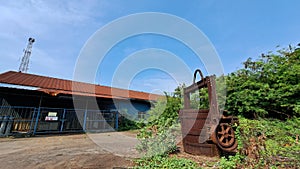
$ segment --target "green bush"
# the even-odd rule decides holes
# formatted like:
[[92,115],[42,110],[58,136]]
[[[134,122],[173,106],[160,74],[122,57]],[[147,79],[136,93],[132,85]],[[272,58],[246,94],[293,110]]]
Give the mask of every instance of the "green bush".
[[119,120],[120,122],[118,127],[118,131],[122,131],[135,130],[142,128],[140,127],[141,125],[139,122],[129,119],[123,116],[121,116]]
[[135,148],[141,152],[145,152],[145,156],[148,157],[159,155],[166,155],[177,150],[176,141],[175,135],[169,130],[168,130],[164,132],[162,131],[150,137],[142,137],[141,135],[139,136],[140,144]]
[[241,117],[239,117],[240,124],[236,133],[238,141],[239,141],[238,152],[235,156],[229,156],[228,158],[222,157],[220,161],[220,168],[239,168],[245,166],[252,168],[279,167],[283,168],[292,167],[297,167],[298,164],[300,164],[300,145],[299,141],[300,129],[299,130],[300,122],[300,118],[296,118],[290,119],[286,121],[282,121],[275,119],[268,119],[251,120]]
[[178,113],[182,106],[181,103],[181,99],[177,93],[172,96],[166,95],[166,99],[158,100],[155,104],[154,108],[153,108],[148,112],[149,114],[148,123],[142,128],[140,130],[137,137],[141,143],[136,147],[139,152],[144,152],[146,156],[165,155],[176,150],[177,149],[176,142],[176,135],[175,133],[179,130]]
[[289,47],[289,49],[283,49],[274,54],[272,53],[264,54],[256,60],[252,60],[251,58],[244,62],[244,68],[236,71],[226,76],[227,91],[226,108],[230,112],[252,118],[265,117],[269,117],[281,119],[289,118],[295,116],[300,118],[300,48],[295,48]]
[[199,168],[197,163],[194,162],[190,160],[182,158],[172,157],[161,156],[157,155],[158,156],[154,156],[151,158],[144,158],[136,160],[136,162],[137,166],[134,168],[140,169],[138,168],[145,169],[163,169],[161,168],[170,169],[191,169],[195,169]]

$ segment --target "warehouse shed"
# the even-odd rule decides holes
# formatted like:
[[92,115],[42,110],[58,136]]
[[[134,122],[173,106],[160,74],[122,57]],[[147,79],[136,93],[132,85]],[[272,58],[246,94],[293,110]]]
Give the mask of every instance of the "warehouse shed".
[[46,133],[84,132],[101,132],[117,130],[122,121],[125,117],[132,119],[137,119],[143,117],[145,113],[151,108],[151,103],[162,96],[153,94],[104,86],[49,77],[12,71],[0,74],[0,136],[8,135],[12,133],[20,133],[20,132],[33,134]]

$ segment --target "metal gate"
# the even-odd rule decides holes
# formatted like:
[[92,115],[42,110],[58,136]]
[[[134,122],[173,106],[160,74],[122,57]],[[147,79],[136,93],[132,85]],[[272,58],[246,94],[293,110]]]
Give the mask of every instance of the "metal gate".
[[13,106],[15,107],[9,106],[1,106],[0,109],[0,135],[5,136],[12,132],[16,132],[25,133],[32,131],[33,131],[34,125],[34,117],[37,111],[37,109],[33,107],[23,107]]
[[[29,133],[33,134],[46,133],[53,133],[76,132],[98,132],[113,131],[118,129],[118,112],[114,111],[106,110],[101,111],[97,110],[72,109],[54,108],[49,108],[43,107],[39,108],[29,107],[5,106],[0,106],[0,131],[3,130],[2,135],[10,133]],[[8,123],[11,126],[7,127]]]
[[40,108],[39,111],[38,117],[35,119],[37,120],[35,130],[34,132],[36,133],[49,132],[61,132],[61,126],[64,124],[62,123],[63,119],[64,109],[45,108]]
[[85,130],[92,132],[95,131],[113,131],[115,127],[116,129],[117,127],[117,112],[107,111],[90,110],[86,112],[86,117]]

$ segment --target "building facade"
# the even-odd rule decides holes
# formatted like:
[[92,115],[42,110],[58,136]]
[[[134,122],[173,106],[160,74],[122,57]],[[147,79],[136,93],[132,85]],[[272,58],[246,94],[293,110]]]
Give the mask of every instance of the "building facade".
[[108,87],[86,83],[43,76],[18,72],[11,71],[0,74],[0,135],[7,135],[10,133],[17,133],[21,132],[33,134],[46,133],[81,132],[101,132],[117,130],[120,123],[120,117],[124,116],[128,117],[132,120],[139,118],[142,112],[147,112],[151,107],[151,102],[157,100],[160,96],[147,93]]

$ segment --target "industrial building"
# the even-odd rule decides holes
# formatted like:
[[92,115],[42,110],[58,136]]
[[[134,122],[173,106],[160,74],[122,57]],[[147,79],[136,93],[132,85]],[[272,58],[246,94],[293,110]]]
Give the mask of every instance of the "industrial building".
[[92,84],[37,75],[12,71],[0,73],[0,136],[7,135],[11,133],[20,133],[20,132],[33,134],[46,133],[84,132],[100,132],[116,130],[121,123],[120,118],[121,115],[133,118],[138,118],[143,112],[147,112],[151,107],[151,102],[156,100],[161,96],[142,92],[127,90]]

